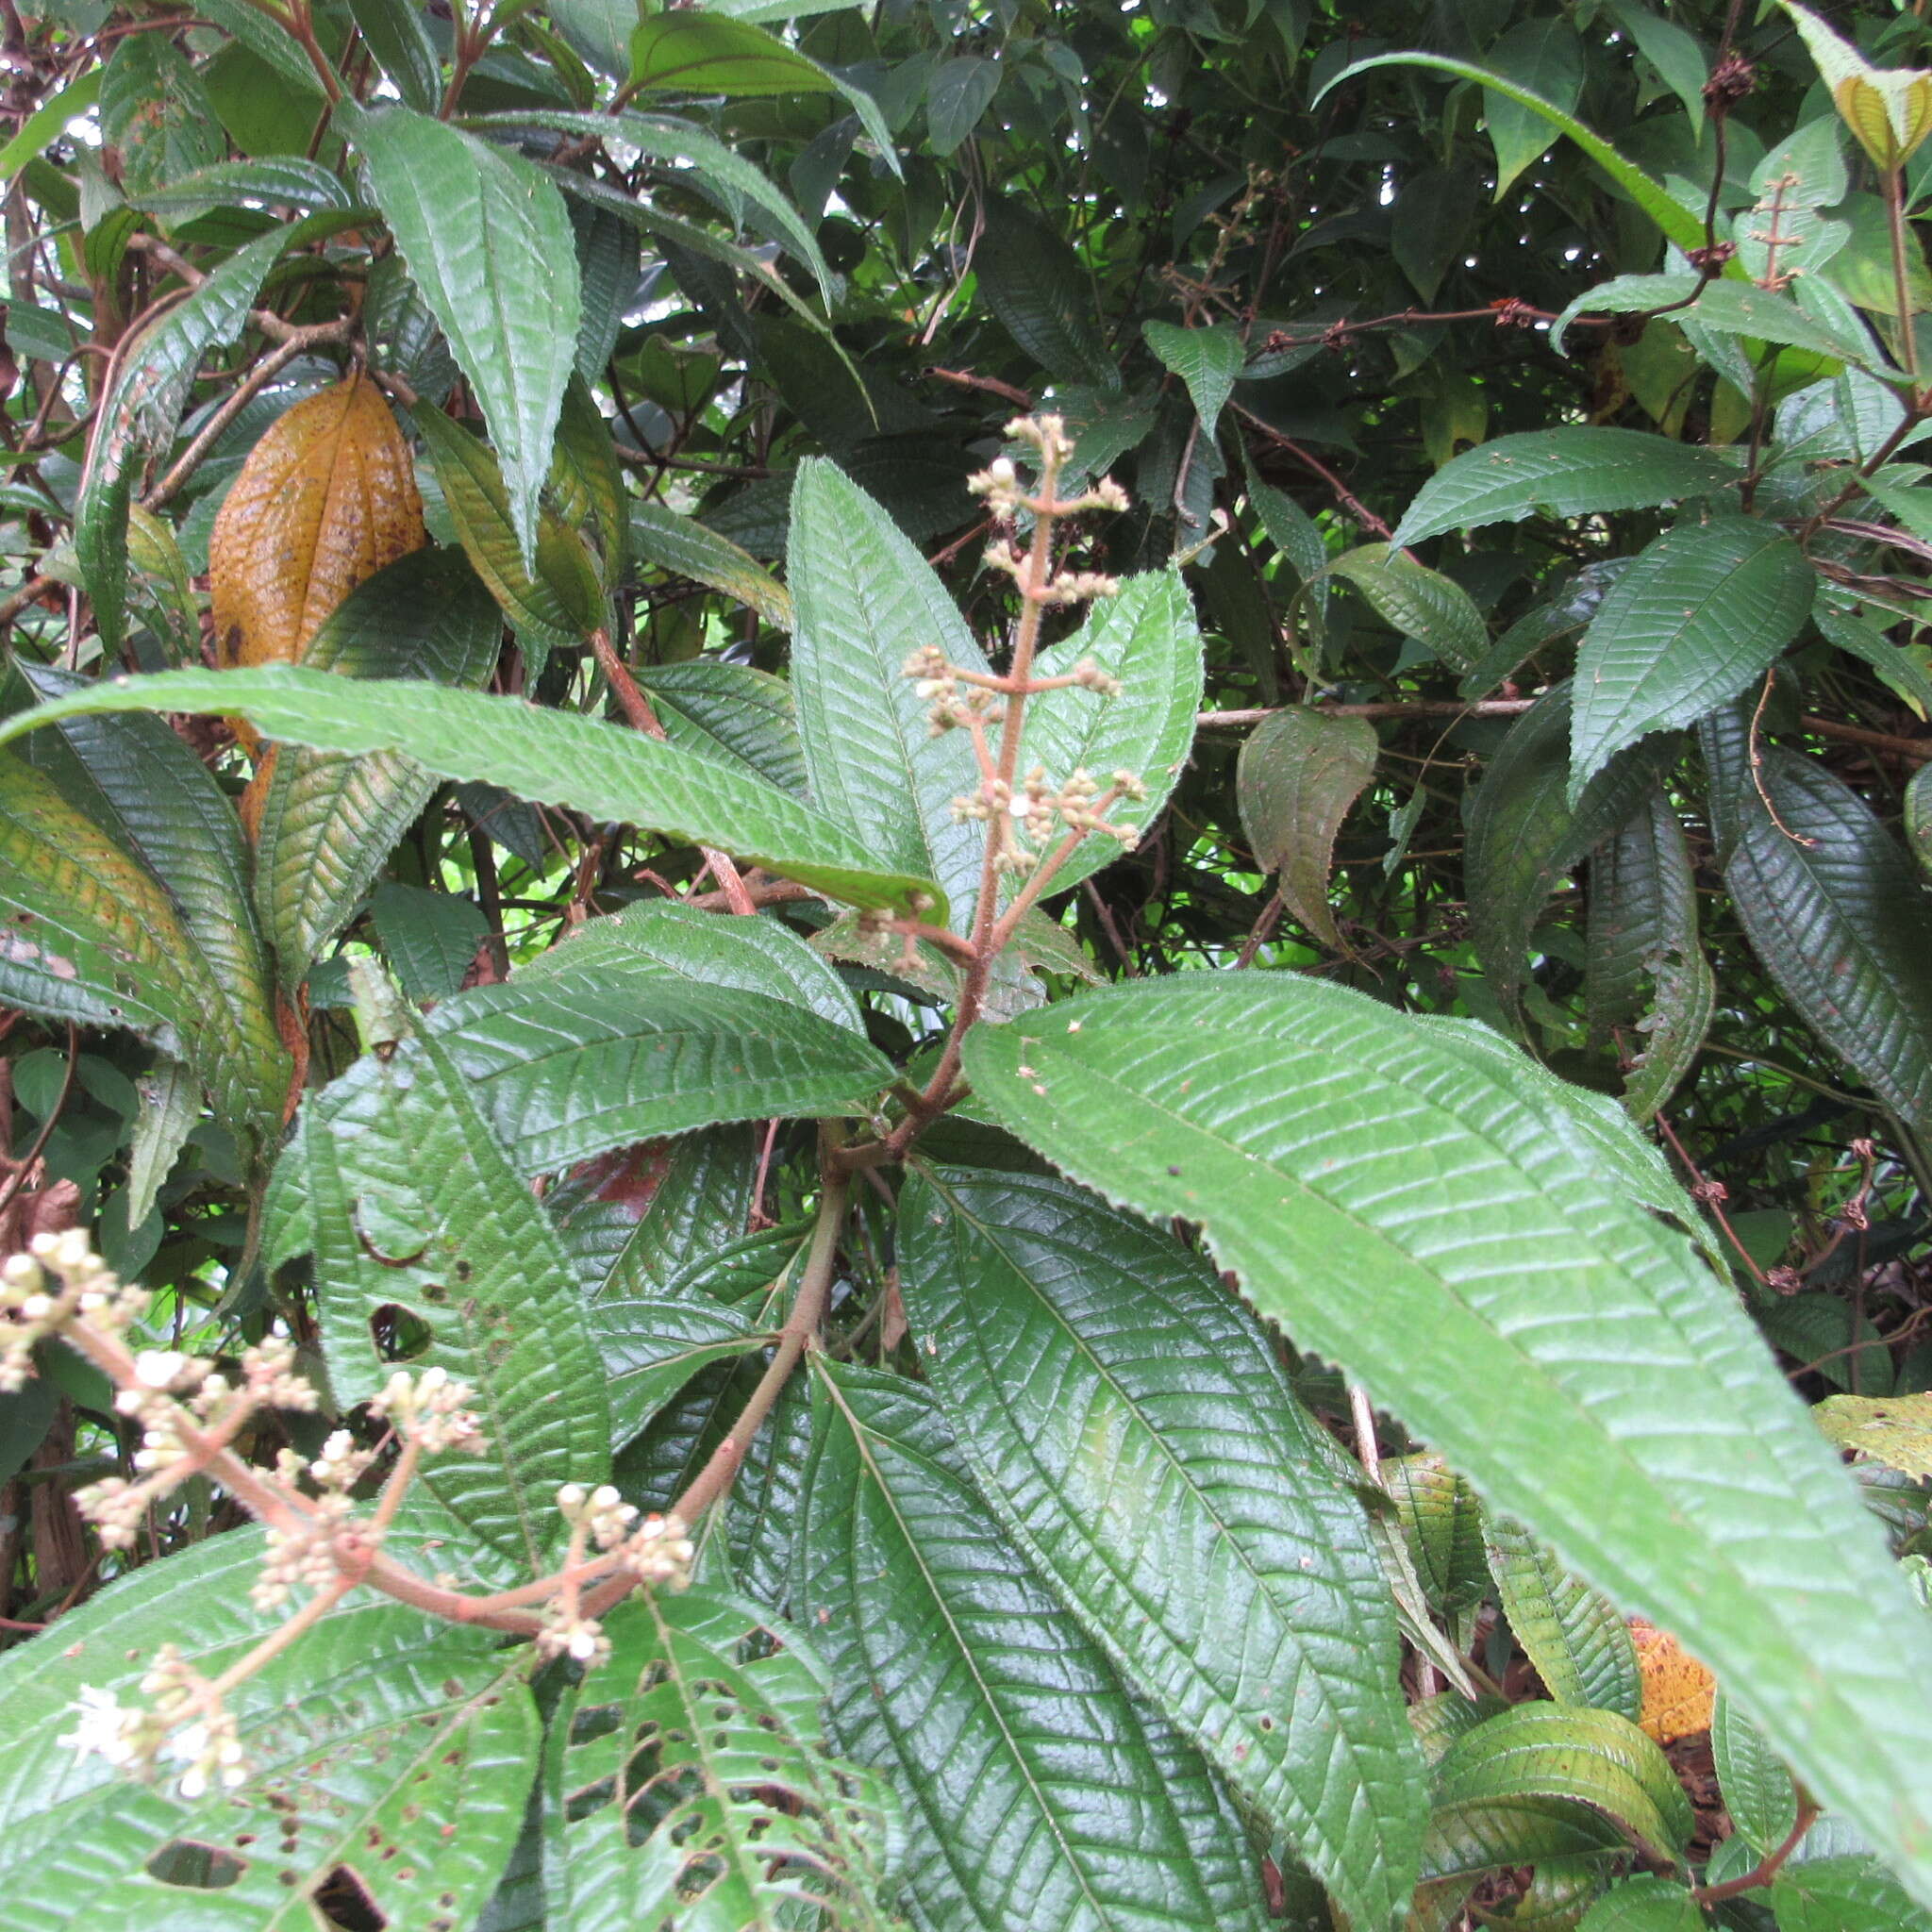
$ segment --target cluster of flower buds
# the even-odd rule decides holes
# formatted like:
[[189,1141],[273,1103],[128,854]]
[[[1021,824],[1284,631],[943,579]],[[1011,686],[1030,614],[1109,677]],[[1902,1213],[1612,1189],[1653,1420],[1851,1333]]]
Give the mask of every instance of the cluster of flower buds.
[[175,1644],[163,1644],[151,1670],[141,1679],[141,1692],[154,1700],[152,1707],[122,1707],[113,1691],[83,1686],[75,1728],[57,1740],[82,1756],[98,1755],[116,1767],[150,1776],[162,1757],[187,1767],[178,1774],[177,1789],[184,1800],[195,1801],[216,1787],[231,1789],[245,1781],[248,1772],[236,1721],[223,1705],[212,1685],[191,1667]]
[[118,1334],[145,1314],[150,1301],[143,1290],[121,1284],[79,1230],[35,1236],[28,1254],[15,1254],[0,1266],[0,1394],[17,1393],[33,1374],[32,1349],[42,1341],[60,1334],[80,1318],[108,1334]]
[[481,1419],[469,1406],[475,1393],[467,1385],[452,1379],[445,1369],[432,1366],[416,1376],[398,1371],[369,1405],[372,1413],[389,1419],[402,1440],[414,1442],[425,1454],[450,1452],[473,1455],[482,1452],[486,1440]]
[[[615,1488],[607,1484],[587,1491],[580,1484],[567,1484],[558,1491],[558,1508],[572,1529],[573,1560],[591,1545],[616,1559],[616,1570],[650,1586],[680,1590],[688,1585],[695,1550],[681,1518],[652,1513],[641,1518],[636,1507],[624,1501]],[[544,1607],[542,1626],[534,1641],[543,1657],[568,1656],[580,1662],[595,1665],[608,1656],[610,1646],[600,1624],[579,1611],[575,1589],[571,1588]]]
[[1128,850],[1138,841],[1138,828],[1111,824],[1105,813],[1118,798],[1143,799],[1146,788],[1137,774],[1125,770],[1113,773],[1110,787],[1105,791],[1084,768],[1077,768],[1064,783],[1055,787],[1042,767],[1037,765],[1026,774],[1017,800],[1011,787],[998,777],[986,781],[978,793],[954,798],[951,808],[955,820],[999,820],[1006,835],[994,862],[1001,871],[1029,872],[1039,863],[1041,854],[1023,841],[1013,828],[1020,825],[1038,846],[1046,844],[1059,827],[1077,833],[1099,832],[1116,839]]
[[903,664],[903,675],[914,681],[916,696],[929,702],[928,720],[931,735],[937,737],[957,726],[994,726],[1004,720],[1004,703],[991,688],[971,685],[961,693],[962,674],[937,646],[926,645],[909,654]]
[[[1031,601],[1047,606],[1070,605],[1113,595],[1120,588],[1118,579],[1105,574],[1090,572],[1058,572],[1041,584],[1030,582],[1031,559],[1027,550],[1013,541],[1002,541],[990,545],[983,558],[988,567],[1011,576]],[[1064,507],[1071,508],[1085,505],[1085,497]]]

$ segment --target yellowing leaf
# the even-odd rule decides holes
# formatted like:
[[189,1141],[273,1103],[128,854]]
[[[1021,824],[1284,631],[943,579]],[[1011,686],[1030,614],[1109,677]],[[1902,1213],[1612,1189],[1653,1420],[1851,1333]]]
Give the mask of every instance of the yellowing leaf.
[[309,637],[358,584],[427,541],[409,453],[383,396],[361,374],[295,405],[275,422],[256,446],[216,518],[210,542],[210,581],[217,649],[225,667],[297,661]]
[[1641,1728],[1660,1746],[1708,1729],[1712,1721],[1716,1686],[1712,1672],[1683,1650],[1674,1637],[1640,1619],[1632,1619],[1629,1626],[1636,1649],[1642,1686]]
[[1932,1393],[1918,1393],[1896,1397],[1870,1398],[1848,1395],[1832,1396],[1817,1406],[1811,1413],[1827,1438],[1838,1448],[1853,1451],[1913,1477],[1932,1476]]

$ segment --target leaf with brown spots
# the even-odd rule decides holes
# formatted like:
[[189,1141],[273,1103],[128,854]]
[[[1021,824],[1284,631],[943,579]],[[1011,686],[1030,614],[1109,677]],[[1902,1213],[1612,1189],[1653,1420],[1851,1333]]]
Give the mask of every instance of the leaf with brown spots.
[[426,541],[410,455],[386,401],[361,374],[297,404],[277,420],[257,444],[215,519],[209,551],[214,628],[220,658],[225,666],[295,662],[312,634],[358,584]]
[[1658,1743],[1667,1744],[1710,1728],[1716,1688],[1714,1674],[1683,1650],[1674,1637],[1638,1618],[1629,1624],[1642,1682],[1641,1728]]

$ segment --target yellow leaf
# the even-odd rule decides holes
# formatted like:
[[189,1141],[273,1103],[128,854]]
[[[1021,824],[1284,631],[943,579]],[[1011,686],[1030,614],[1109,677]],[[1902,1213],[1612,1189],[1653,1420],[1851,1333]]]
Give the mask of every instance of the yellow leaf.
[[1834,1446],[1854,1451],[1913,1477],[1932,1477],[1932,1392],[1888,1398],[1862,1398],[1844,1394],[1829,1398],[1813,1408],[1812,1415]]
[[1660,1746],[1708,1729],[1712,1720],[1716,1682],[1712,1672],[1683,1650],[1674,1637],[1640,1619],[1631,1619],[1629,1626],[1637,1654],[1642,1685],[1641,1728]]
[[219,658],[227,666],[297,661],[310,636],[358,584],[427,541],[410,456],[387,402],[360,371],[347,380],[297,404],[277,420],[257,444],[214,522],[209,553],[213,618]]

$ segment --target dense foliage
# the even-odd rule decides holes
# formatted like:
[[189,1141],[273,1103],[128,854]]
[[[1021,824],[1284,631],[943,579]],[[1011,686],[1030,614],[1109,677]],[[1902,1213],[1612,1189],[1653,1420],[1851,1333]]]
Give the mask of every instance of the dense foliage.
[[0,0],[8,96],[0,623],[0,1886],[21,1924],[416,1932],[913,1925],[1039,1932],[1257,1926],[1883,1932],[1932,1925],[1932,657],[1918,620],[1932,553],[1932,279],[1913,226],[1932,182],[1932,30],[1913,12],[1693,0],[1141,0],[1106,4],[388,0]]

